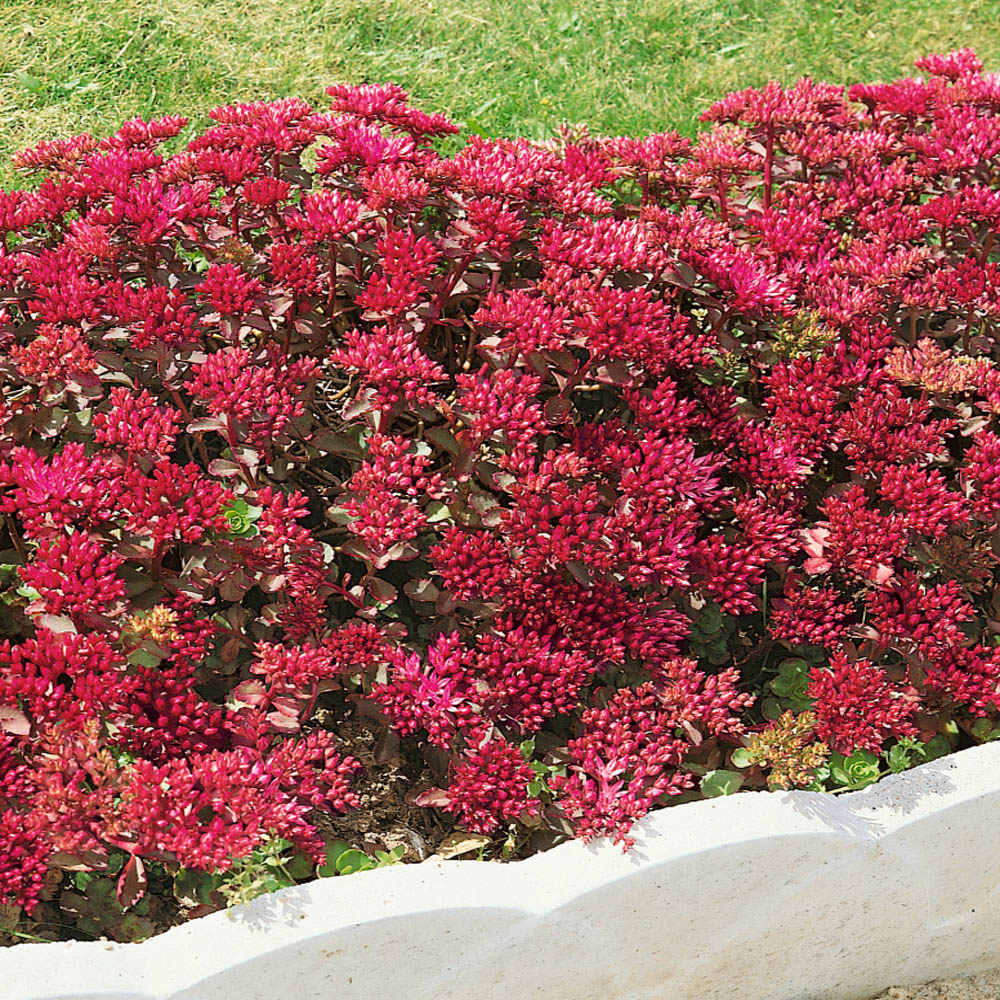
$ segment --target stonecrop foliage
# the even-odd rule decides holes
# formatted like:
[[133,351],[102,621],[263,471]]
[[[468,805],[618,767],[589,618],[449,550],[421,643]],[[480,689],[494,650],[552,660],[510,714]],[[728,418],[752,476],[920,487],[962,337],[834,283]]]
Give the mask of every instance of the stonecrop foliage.
[[549,143],[473,138],[452,157],[437,149],[454,128],[443,116],[414,110],[396,86],[330,87],[331,111],[292,99],[217,108],[213,126],[175,154],[163,151],[185,120],[129,121],[109,139],[80,135],[19,153],[16,166],[37,178],[28,190],[0,193],[0,500],[3,596],[0,653],[0,897],[32,911],[67,871],[125,857],[118,901],[141,896],[144,864],[222,873],[277,838],[322,863],[318,814],[357,808],[360,764],[333,735],[339,719],[366,718],[442,762],[440,788],[415,788],[416,801],[481,835],[543,828],[628,841],[629,826],[661,799],[695,789],[700,774],[736,766],[754,786],[810,785],[829,757],[846,776],[896,746],[900,761],[945,731],[983,738],[1000,715],[1000,596],[996,576],[1000,482],[1000,80],[966,50],[918,61],[926,77],[844,88],[804,81],[727,95],[704,115],[709,127],[694,144],[674,133],[608,139],[568,125]]

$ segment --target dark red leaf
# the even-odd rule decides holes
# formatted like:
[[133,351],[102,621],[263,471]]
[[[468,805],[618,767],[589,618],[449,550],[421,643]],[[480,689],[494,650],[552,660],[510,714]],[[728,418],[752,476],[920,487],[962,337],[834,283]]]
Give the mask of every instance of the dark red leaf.
[[120,904],[126,908],[132,907],[142,899],[147,886],[147,881],[144,866],[141,858],[136,855],[131,855],[120,875],[117,884],[117,897]]

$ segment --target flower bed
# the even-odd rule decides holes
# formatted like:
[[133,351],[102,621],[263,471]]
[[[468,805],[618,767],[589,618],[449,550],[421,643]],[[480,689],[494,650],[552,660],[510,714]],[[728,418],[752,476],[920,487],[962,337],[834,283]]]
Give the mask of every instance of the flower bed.
[[[0,193],[0,380],[0,511],[4,518],[0,663],[0,925],[13,938],[108,934],[125,941],[271,888],[438,851],[514,859],[570,836],[631,844],[630,826],[656,804],[753,788],[849,789],[1000,733],[996,511],[1000,511],[1000,373],[997,368],[1000,82],[967,50],[918,61],[928,78],[844,89],[809,81],[728,95],[704,115],[711,127],[694,145],[676,134],[607,139],[570,125],[549,143],[471,138],[453,156],[442,153],[456,126],[414,109],[395,86],[332,87],[329,113],[293,100],[216,109],[211,128],[167,154],[185,120],[128,121],[115,136],[47,142],[16,157],[40,182],[29,191]],[[353,818],[378,801],[398,835]]]

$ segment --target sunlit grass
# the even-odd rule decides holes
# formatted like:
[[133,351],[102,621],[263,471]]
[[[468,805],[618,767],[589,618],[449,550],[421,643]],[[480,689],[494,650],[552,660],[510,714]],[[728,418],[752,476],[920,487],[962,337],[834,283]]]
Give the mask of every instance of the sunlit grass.
[[324,87],[329,83],[392,80],[408,88],[422,107],[446,112],[470,129],[493,135],[545,135],[559,120],[586,121],[599,132],[638,134],[673,127],[692,132],[699,112],[723,92],[776,78],[787,83],[804,74],[834,82],[889,79],[910,72],[914,57],[972,44],[991,68],[1000,68],[997,0],[565,0],[31,0],[3,0],[0,17],[0,182],[10,184],[9,154],[38,140],[85,131],[104,135],[128,117],[184,112],[201,124],[210,107],[229,102],[297,95],[325,105]]

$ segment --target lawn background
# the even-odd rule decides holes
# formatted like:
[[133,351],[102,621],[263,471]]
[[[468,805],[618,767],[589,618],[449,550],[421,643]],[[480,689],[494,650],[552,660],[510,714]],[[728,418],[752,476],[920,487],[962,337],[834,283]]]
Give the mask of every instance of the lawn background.
[[295,95],[327,108],[324,86],[336,82],[395,81],[409,89],[417,106],[448,114],[466,129],[492,135],[545,136],[560,120],[585,121],[604,134],[641,134],[673,127],[693,133],[698,113],[722,93],[775,78],[787,84],[804,74],[834,82],[887,80],[910,73],[916,56],[971,44],[991,69],[1000,69],[1000,0],[556,0],[39,0],[0,0],[0,185],[16,185],[9,155],[34,142],[85,131],[104,136],[126,118],[183,112],[201,127],[206,112],[218,104]]

